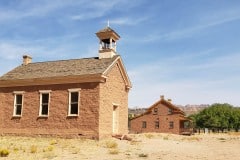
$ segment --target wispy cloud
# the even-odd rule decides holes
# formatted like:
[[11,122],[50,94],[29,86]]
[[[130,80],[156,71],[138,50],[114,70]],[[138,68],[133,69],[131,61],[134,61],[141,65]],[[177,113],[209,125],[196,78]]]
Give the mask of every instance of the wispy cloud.
[[[133,68],[135,69],[130,69],[129,74],[134,85],[134,87],[130,93],[130,106],[133,107],[137,105],[144,105],[140,107],[147,107],[157,100],[161,94],[165,94],[169,98],[173,98],[177,104],[195,103],[196,104],[208,102],[212,103],[219,102],[221,103],[228,102],[239,104],[240,101],[236,102],[236,93],[240,88],[240,86],[233,87],[240,79],[240,75],[238,74],[240,71],[240,65],[238,61],[240,58],[240,53],[229,53],[229,54],[216,57],[210,57],[205,60],[207,61],[197,62],[196,59],[203,57],[210,53],[203,51],[202,53],[189,56],[177,57],[173,60],[166,58],[150,63]],[[144,99],[140,99],[134,97],[144,97]]]
[[37,2],[26,0],[21,0],[23,1],[18,1],[15,3],[13,3],[14,5],[7,7],[0,7],[0,22],[7,21],[15,20],[19,20],[24,18],[35,17],[41,17],[46,16],[53,12],[61,10],[63,10],[69,7],[69,8],[79,6],[87,6],[83,4],[89,4],[87,0],[81,0],[77,1],[73,0],[64,1],[60,0],[54,0],[48,1],[50,0],[45,0],[35,1]]
[[116,6],[126,2],[127,1],[121,1],[117,0],[113,1],[108,0],[106,1],[93,1],[90,3],[84,3],[84,5],[83,6],[79,6],[80,8],[76,13],[70,16],[70,19],[75,20],[83,20],[96,18],[101,17],[105,15],[110,11]]
[[198,17],[200,19],[194,24],[188,25],[187,26],[188,22],[185,22],[186,26],[182,26],[180,29],[167,31],[159,29],[157,30],[155,29],[150,32],[143,37],[145,38],[139,38],[133,37],[135,38],[128,37],[127,40],[139,43],[149,43],[157,41],[170,41],[187,38],[191,37],[204,31],[212,27],[214,27],[225,24],[231,22],[240,20],[240,9],[238,8],[234,8],[230,10],[224,10],[218,11],[211,13],[205,14]]
[[111,20],[110,18],[110,24],[123,25],[131,25],[129,26],[134,25],[136,25],[143,22],[148,20],[150,18],[147,16],[142,16],[144,17],[139,17],[135,18],[131,17],[127,17],[114,19]]

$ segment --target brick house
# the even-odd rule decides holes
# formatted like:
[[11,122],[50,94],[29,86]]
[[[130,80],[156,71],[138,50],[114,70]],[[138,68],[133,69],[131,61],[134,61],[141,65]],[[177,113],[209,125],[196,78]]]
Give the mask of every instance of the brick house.
[[83,136],[89,138],[99,139],[114,134],[128,134],[128,94],[131,84],[125,68],[121,58],[116,51],[116,43],[120,37],[111,27],[106,27],[95,34],[99,39],[100,45],[98,53],[99,57],[89,58],[64,60],[56,61],[38,62],[32,63],[32,58],[28,55],[23,56],[23,64],[0,77],[0,134],[33,135],[49,135],[72,136]]
[[130,120],[130,131],[133,133],[155,132],[163,133],[184,134],[190,134],[192,133],[192,129],[190,128],[191,120],[186,117],[185,116],[184,112],[174,105],[172,104],[170,99],[165,101],[164,96],[161,96],[161,99],[148,108],[146,112],[145,112],[141,115],[137,116]]

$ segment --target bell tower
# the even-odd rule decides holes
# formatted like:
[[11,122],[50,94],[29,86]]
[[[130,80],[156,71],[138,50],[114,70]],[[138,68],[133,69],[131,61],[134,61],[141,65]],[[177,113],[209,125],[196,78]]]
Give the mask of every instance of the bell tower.
[[117,45],[116,41],[120,39],[120,36],[112,29],[108,26],[107,27],[97,32],[96,34],[99,39],[99,59],[106,58],[111,58],[115,55],[117,54],[116,49]]

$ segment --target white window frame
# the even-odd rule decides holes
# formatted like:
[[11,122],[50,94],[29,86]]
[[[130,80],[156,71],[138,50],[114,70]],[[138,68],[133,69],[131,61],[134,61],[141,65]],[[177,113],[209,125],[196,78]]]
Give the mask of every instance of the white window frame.
[[[73,89],[68,89],[69,94],[68,109],[68,116],[79,116],[80,108],[80,93],[81,89],[80,88],[77,88]],[[78,113],[76,114],[71,114],[71,93],[73,93],[74,92],[78,92]]]
[[169,129],[174,129],[174,121],[169,121]]
[[[39,91],[40,95],[40,100],[39,113],[39,117],[48,117],[49,115],[49,111],[51,99],[51,90],[41,90]],[[42,95],[44,94],[48,94],[49,95],[48,102],[48,114],[46,115],[42,114]]]
[[[23,110],[24,98],[24,93],[26,92],[22,91],[15,91],[13,92],[14,96],[14,100],[13,113],[13,117],[22,117]],[[16,102],[17,104],[17,95],[21,95],[22,97],[21,112],[21,114],[19,115],[16,114],[17,108],[16,104],[17,106]]]
[[145,128],[146,130],[147,126],[147,121],[142,121],[142,128]]

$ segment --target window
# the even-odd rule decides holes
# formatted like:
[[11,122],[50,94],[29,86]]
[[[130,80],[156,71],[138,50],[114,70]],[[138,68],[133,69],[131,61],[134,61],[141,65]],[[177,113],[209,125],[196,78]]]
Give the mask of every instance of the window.
[[79,105],[80,89],[69,89],[69,104],[68,115],[71,116],[78,116],[79,112]]
[[168,108],[168,114],[172,114],[173,112],[174,111],[170,108]]
[[184,127],[185,128],[190,128],[190,122],[188,121],[186,121],[183,123]]
[[144,121],[142,123],[142,128],[147,128],[147,123],[148,122]]
[[39,116],[48,116],[49,114],[49,110],[50,96],[50,92],[52,91],[40,91],[40,103]]
[[174,127],[174,123],[175,122],[171,121],[169,123],[169,129],[173,129]]
[[13,116],[21,116],[22,115],[23,101],[23,93],[25,92],[14,92],[14,111]]
[[156,115],[158,114],[158,108],[154,108],[153,110],[153,114]]
[[155,129],[159,129],[159,121],[155,121]]

